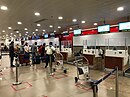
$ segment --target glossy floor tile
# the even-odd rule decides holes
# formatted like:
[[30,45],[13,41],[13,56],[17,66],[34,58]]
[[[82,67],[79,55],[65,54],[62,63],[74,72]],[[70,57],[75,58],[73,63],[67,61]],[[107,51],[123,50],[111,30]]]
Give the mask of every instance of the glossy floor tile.
[[[16,75],[15,68],[10,68],[9,62],[9,58],[8,56],[4,56],[2,59],[2,66],[0,66],[0,67],[2,70],[2,72],[0,72],[0,97],[93,97],[93,92],[89,84],[84,81],[85,80],[80,80],[78,84],[76,84],[74,79],[76,75],[76,67],[74,66],[65,64],[65,66],[69,68],[67,74],[64,74],[63,71],[59,70],[57,70],[53,76],[50,76],[47,71],[49,70],[42,68],[44,67],[44,63],[39,64],[41,65],[29,66],[23,66],[19,67],[19,81],[23,83],[22,84],[17,86],[12,85],[13,82],[15,82]],[[98,89],[99,89],[98,93],[98,97],[116,97],[115,94],[115,76],[113,75],[111,76],[100,84],[99,83]],[[130,97],[130,78],[122,77],[124,76],[119,76],[119,97]],[[90,70],[90,75],[92,79],[97,80],[101,78],[105,75],[105,72],[98,71],[96,70]],[[82,75],[81,78],[83,77]]]

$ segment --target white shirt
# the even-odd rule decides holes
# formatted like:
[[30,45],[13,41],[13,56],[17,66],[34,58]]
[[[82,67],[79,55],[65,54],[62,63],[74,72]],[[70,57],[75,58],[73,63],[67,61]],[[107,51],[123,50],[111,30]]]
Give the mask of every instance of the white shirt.
[[25,52],[29,52],[29,46],[24,46],[24,50]]
[[54,46],[48,46],[44,49],[46,50],[46,54],[50,55],[54,52],[52,51],[56,51],[55,50]]

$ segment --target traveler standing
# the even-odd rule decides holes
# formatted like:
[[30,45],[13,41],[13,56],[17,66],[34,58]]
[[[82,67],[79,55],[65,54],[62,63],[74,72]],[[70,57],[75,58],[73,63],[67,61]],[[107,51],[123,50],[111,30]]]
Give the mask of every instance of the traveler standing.
[[52,42],[50,42],[48,46],[45,48],[46,52],[46,64],[45,68],[47,68],[49,61],[50,63],[50,59],[51,57],[51,62],[54,62],[54,58],[53,54],[55,51],[55,49]]
[[13,64],[15,54],[14,51],[14,42],[12,41],[9,45],[9,50],[10,62],[11,67],[15,67]]
[[31,50],[32,52],[32,64],[36,63],[35,62],[35,61],[34,58],[35,60],[37,53],[38,55],[37,46],[37,42],[35,42],[32,46]]

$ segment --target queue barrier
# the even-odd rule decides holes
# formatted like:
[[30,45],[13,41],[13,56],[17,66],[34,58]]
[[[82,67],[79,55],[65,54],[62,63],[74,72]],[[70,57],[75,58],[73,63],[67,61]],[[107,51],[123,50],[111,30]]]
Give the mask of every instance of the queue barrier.
[[100,79],[96,81],[92,82],[93,96],[94,97],[98,97],[98,86],[101,82],[105,80],[114,73],[116,72],[115,86],[116,91],[115,92],[115,97],[119,97],[118,90],[119,92],[119,89],[118,84],[119,86],[118,79],[118,67],[117,67],[109,73],[107,75]]

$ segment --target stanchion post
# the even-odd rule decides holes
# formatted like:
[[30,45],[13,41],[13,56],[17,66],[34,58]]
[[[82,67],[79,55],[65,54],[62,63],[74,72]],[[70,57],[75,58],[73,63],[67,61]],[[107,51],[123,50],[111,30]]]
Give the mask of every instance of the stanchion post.
[[115,92],[116,97],[119,97],[119,89],[118,76],[118,67],[116,67],[116,77],[115,81],[116,83],[115,87],[116,91],[115,90],[116,94]]
[[16,82],[13,83],[13,85],[20,85],[22,83],[18,81],[18,58],[17,56],[15,60],[16,68]]
[[52,59],[50,54],[50,65],[49,63],[50,67],[50,72],[52,75]]
[[92,85],[93,93],[93,97],[98,97],[98,86],[94,84]]

